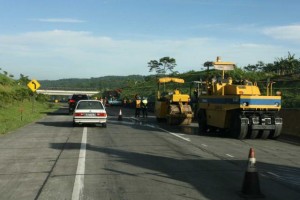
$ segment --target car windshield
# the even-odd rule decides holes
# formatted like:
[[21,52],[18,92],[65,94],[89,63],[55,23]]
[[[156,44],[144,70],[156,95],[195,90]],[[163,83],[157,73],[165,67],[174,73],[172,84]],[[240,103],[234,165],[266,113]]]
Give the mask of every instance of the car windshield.
[[94,101],[81,101],[80,103],[79,101],[79,105],[78,103],[77,109],[104,109],[102,104],[100,103],[102,102]]

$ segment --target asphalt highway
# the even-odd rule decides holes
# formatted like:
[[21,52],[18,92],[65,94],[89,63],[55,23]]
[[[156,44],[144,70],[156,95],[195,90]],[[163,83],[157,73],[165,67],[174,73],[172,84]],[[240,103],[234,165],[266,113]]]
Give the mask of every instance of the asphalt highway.
[[[44,118],[8,134],[0,136],[0,199],[72,199],[151,200],[160,200],[204,199],[219,200],[248,199],[241,195],[245,172],[247,168],[249,149],[254,148],[259,180],[259,187],[265,199],[279,200],[283,199],[296,200],[300,199],[300,149],[299,144],[287,142],[280,140],[239,140],[223,137],[216,133],[209,135],[199,135],[196,123],[186,126],[175,127],[156,122],[155,117],[150,113],[148,118],[135,118],[133,109],[118,107],[107,107],[109,117],[107,127],[89,126],[72,127],[72,116],[68,114],[68,108],[64,107],[54,113],[50,113]],[[121,108],[122,114],[122,120],[118,120]]]

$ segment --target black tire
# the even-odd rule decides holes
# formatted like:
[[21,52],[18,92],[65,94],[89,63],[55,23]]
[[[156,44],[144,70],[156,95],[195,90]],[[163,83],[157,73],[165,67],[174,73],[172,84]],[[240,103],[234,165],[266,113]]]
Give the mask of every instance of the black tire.
[[250,138],[253,139],[257,138],[258,134],[259,134],[259,130],[252,130],[250,134]]
[[208,127],[207,124],[207,120],[206,111],[202,109],[201,108],[198,112],[198,121],[199,129],[199,133],[206,133]]
[[234,110],[231,116],[231,122],[230,131],[230,135],[234,138],[242,140],[243,139],[247,136],[248,130],[248,124],[242,124],[242,117],[240,113],[241,112],[235,111]]
[[159,118],[157,117],[156,119],[158,123],[164,122],[166,119],[164,118]]
[[268,136],[272,139],[276,139],[275,140],[279,138],[281,134],[282,128],[282,124],[276,124],[275,126],[275,130],[272,130],[270,136]]
[[107,128],[107,123],[102,123],[102,127]]
[[263,139],[267,139],[268,138],[270,134],[270,130],[263,130],[261,137]]

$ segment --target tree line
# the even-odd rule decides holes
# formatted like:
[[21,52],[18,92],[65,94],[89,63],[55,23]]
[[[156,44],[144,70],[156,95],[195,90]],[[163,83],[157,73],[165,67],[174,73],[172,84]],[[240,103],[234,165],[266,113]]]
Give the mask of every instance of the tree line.
[[286,58],[280,57],[282,58],[278,58],[272,63],[265,63],[261,61],[257,62],[257,64],[252,65],[248,65],[243,68],[247,71],[255,71],[253,72],[259,71],[267,73],[272,73],[280,76],[283,75],[287,75],[291,74],[300,73],[300,59],[295,58],[295,54],[290,54],[292,53],[288,52],[288,56]]
[[[247,72],[256,72],[271,73],[271,74],[280,76],[285,75],[300,73],[300,59],[295,58],[295,54],[291,54],[289,51],[287,57],[276,58],[276,60],[272,63],[264,63],[263,61],[259,61],[255,64],[248,64],[247,66],[241,67],[241,69],[246,71]],[[172,74],[178,74],[178,71],[173,70],[177,66],[175,58],[168,57],[164,57],[158,60],[150,60],[148,63],[149,72],[151,72],[155,71],[157,75],[166,75],[168,71]],[[207,61],[202,65],[208,69],[213,66],[213,61]]]

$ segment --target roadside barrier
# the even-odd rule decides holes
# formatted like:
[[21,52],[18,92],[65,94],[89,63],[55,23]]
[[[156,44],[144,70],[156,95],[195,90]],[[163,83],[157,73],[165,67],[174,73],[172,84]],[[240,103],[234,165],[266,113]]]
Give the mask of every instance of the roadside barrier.
[[262,198],[265,196],[261,193],[260,188],[259,179],[257,170],[256,166],[256,162],[254,150],[253,148],[250,148],[249,155],[249,157],[247,169],[245,173],[242,189],[241,195],[242,197],[253,198]]

